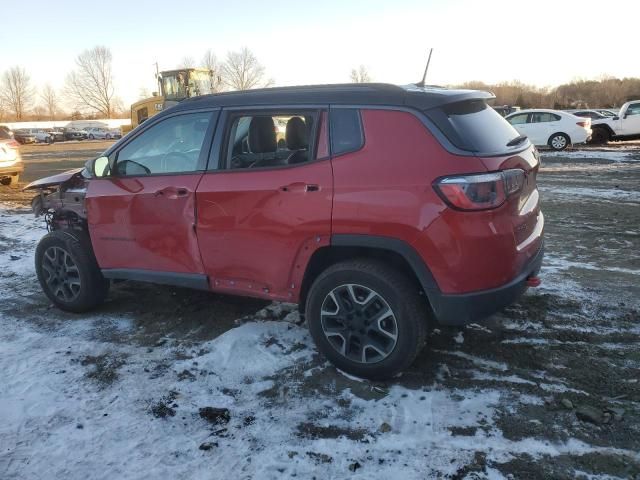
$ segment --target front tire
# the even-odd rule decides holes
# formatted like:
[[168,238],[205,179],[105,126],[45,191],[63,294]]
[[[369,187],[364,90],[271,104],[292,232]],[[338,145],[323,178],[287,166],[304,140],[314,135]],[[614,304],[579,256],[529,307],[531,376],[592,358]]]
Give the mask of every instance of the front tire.
[[408,367],[415,359],[425,342],[427,331],[427,306],[424,297],[420,296],[418,286],[405,275],[383,263],[362,259],[335,264],[321,273],[310,288],[306,306],[306,316],[311,334],[319,351],[341,370],[359,377],[371,379],[383,379],[392,377]]
[[610,134],[606,129],[602,128],[593,128],[592,135],[590,143],[595,144],[606,144],[610,139]]
[[549,147],[556,151],[561,151],[567,148],[570,144],[570,139],[566,134],[562,133],[555,133],[549,138],[548,143]]
[[89,237],[80,233],[56,230],[44,236],[40,241],[36,249],[35,264],[38,279],[45,294],[61,310],[78,313],[90,310],[103,302],[107,295],[109,287],[109,281],[103,277],[92,252]]

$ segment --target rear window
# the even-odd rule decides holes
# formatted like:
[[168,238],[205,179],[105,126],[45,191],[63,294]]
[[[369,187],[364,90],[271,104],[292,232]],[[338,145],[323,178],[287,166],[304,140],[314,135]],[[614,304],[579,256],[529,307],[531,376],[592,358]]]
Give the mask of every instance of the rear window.
[[332,153],[334,156],[358,150],[363,146],[364,142],[359,110],[347,108],[336,108],[331,110],[330,115],[330,132]]
[[[460,149],[481,154],[498,154],[514,150],[514,148],[506,145],[520,134],[498,113],[483,100],[467,100],[469,101],[458,102],[431,109],[425,112],[453,145]],[[520,150],[526,143],[524,142],[514,146]]]

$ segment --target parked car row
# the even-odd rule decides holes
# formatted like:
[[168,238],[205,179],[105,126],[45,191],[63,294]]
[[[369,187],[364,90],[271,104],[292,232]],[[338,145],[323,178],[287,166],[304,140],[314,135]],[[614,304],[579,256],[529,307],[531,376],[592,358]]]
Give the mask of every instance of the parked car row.
[[[90,127],[85,129],[71,128],[37,128],[17,129],[12,132],[12,137],[21,144],[44,143],[48,144],[61,141],[93,139],[119,139],[122,135],[120,129],[112,129],[104,127]],[[4,127],[9,133],[10,130]]]
[[563,111],[546,109],[532,109],[515,111],[504,118],[520,133],[526,136],[537,146],[549,147],[555,150],[563,150],[569,146],[584,143],[601,144],[613,140],[629,140],[640,139],[640,100],[633,100],[625,103],[618,111],[610,109],[580,109]]

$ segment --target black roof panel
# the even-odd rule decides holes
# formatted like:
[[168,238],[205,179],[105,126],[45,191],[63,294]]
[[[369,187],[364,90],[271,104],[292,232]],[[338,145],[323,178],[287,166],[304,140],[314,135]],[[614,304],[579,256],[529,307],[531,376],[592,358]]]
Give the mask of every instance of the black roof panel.
[[438,87],[401,86],[379,83],[352,84],[337,84],[268,88],[243,91],[227,92],[190,98],[182,102],[175,108],[189,110],[196,108],[272,105],[318,104],[369,105],[404,106],[424,110],[459,101],[474,99],[494,99],[493,93],[474,90],[456,90]]

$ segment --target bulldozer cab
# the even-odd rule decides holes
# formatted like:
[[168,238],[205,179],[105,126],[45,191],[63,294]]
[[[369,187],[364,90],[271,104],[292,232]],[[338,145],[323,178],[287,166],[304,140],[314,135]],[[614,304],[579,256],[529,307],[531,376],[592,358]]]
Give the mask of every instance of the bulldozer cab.
[[131,125],[122,127],[123,134],[127,133],[157,113],[187,98],[213,93],[214,80],[212,71],[204,68],[184,68],[175,70],[163,71],[157,74],[158,85],[160,94],[154,93],[152,97],[141,100],[131,105]]

